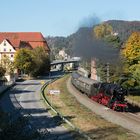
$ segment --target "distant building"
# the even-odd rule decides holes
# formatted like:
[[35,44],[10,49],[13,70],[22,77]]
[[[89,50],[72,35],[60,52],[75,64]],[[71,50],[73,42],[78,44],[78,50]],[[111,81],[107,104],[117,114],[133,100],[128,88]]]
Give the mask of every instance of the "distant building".
[[68,54],[66,53],[64,49],[62,50],[60,50],[58,55],[59,55],[60,60],[61,59],[65,59],[64,60],[68,58]]
[[119,33],[117,32],[112,32],[111,35],[116,36],[118,36]]
[[50,51],[50,50],[46,41],[43,36],[40,32],[0,32],[0,58],[1,60],[2,56],[9,56],[9,58],[12,62],[14,59],[14,55],[16,51],[22,48],[28,48],[33,49],[39,46],[41,46],[45,48],[47,53],[51,52]]
[[72,57],[71,59],[80,61],[81,59],[81,57]]

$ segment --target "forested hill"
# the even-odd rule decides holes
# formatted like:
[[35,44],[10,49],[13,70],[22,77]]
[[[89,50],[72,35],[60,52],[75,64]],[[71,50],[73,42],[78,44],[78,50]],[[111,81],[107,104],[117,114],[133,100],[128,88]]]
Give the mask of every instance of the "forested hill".
[[118,34],[120,38],[123,42],[129,37],[131,33],[136,31],[140,31],[140,21],[130,21],[116,20],[110,20],[105,22],[109,24],[113,27],[113,31],[116,32],[120,33]]
[[[72,55],[75,55],[90,59],[92,57],[96,57],[100,59],[100,58],[102,59],[112,60],[117,58],[119,53],[119,48],[115,49],[112,47],[113,45],[102,40],[96,39],[93,30],[95,26],[91,27],[84,27],[79,29],[78,31],[67,37],[48,37],[46,38],[48,43],[50,47],[53,51],[58,52],[59,49],[65,48],[68,53]],[[118,33],[118,36],[122,44],[125,42],[132,32],[139,31],[140,31],[140,21],[126,21],[114,20],[110,20],[103,23],[107,23],[112,26],[114,32]]]

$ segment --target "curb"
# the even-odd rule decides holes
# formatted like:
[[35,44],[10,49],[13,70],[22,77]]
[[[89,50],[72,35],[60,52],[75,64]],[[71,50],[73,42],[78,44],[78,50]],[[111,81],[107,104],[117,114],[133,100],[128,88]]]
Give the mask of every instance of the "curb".
[[53,107],[52,107],[50,103],[47,99],[44,92],[45,88],[51,83],[52,83],[61,78],[64,77],[63,75],[62,77],[58,78],[55,79],[49,82],[47,82],[42,86],[41,91],[41,97],[46,104],[50,107],[52,111],[56,114],[64,121],[77,132],[88,140],[92,140],[90,137],[76,127],[67,119],[64,117],[62,117],[64,116],[60,114],[62,113],[60,113]]

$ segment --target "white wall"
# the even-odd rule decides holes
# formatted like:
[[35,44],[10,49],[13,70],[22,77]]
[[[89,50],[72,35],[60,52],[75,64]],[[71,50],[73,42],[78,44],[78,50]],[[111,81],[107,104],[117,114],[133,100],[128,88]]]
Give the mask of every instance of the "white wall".
[[12,62],[14,59],[14,54],[16,51],[13,47],[7,40],[2,40],[4,41],[0,44],[0,60],[2,56],[1,55],[2,54],[7,54],[5,55],[9,56],[9,58]]

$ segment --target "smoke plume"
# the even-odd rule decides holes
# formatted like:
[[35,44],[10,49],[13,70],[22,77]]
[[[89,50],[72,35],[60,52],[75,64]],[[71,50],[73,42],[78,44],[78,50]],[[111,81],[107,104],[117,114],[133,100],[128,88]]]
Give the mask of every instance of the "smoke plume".
[[94,15],[86,17],[81,20],[79,24],[79,27],[93,27],[93,26],[98,24],[101,23],[101,19],[94,14]]
[[110,44],[103,42],[105,41],[97,40],[93,33],[93,28],[80,28],[77,32],[75,36],[73,47],[73,51],[75,56],[79,56],[85,59],[86,59],[90,60],[92,57],[93,59],[93,57],[105,62],[109,62],[111,63],[117,59],[118,59],[119,49],[114,49]]

